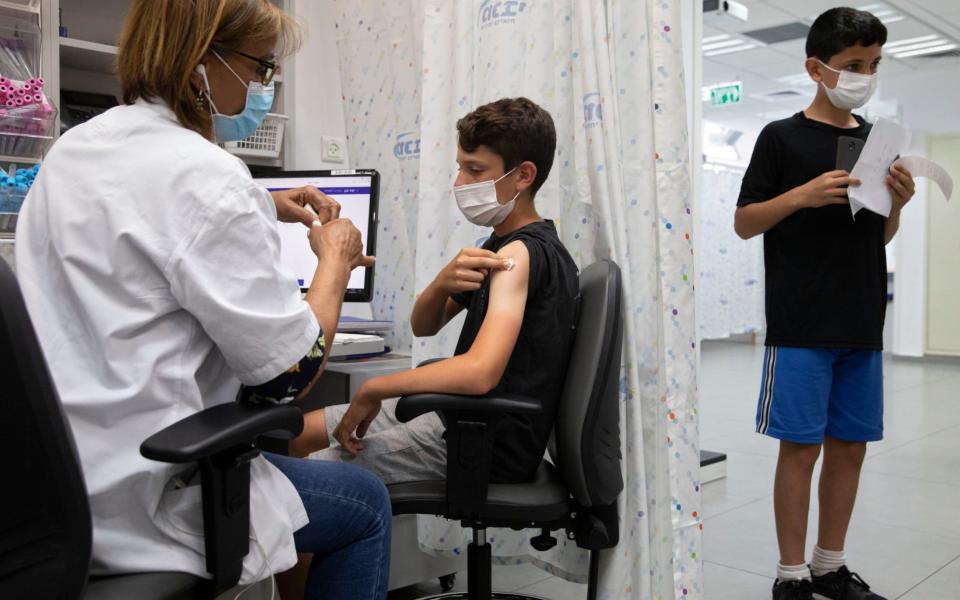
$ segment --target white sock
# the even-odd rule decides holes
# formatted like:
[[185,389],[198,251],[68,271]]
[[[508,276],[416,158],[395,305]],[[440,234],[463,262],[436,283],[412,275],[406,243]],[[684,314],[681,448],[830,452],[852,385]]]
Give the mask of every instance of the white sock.
[[819,577],[827,573],[835,571],[845,565],[845,551],[834,551],[822,549],[816,544],[813,553],[813,558],[810,565],[810,568],[813,574]]
[[810,569],[806,564],[792,565],[784,565],[778,561],[777,570],[777,577],[779,581],[788,581],[806,579],[811,579],[811,573]]

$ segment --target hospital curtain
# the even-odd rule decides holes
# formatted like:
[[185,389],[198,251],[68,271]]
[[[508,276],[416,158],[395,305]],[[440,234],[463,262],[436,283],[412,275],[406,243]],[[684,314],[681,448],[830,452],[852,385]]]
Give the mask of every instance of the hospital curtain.
[[764,301],[763,243],[761,235],[746,241],[739,238],[734,230],[734,216],[744,171],[743,167],[706,163],[703,167],[699,221],[700,243],[698,247],[698,263],[700,287],[698,309],[699,339],[721,339],[740,334],[762,333],[765,328]]

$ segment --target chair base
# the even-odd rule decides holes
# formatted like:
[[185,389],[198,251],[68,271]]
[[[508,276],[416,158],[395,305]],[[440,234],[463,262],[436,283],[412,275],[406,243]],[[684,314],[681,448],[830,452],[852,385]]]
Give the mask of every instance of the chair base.
[[[491,596],[491,600],[550,600],[539,596],[535,596],[513,593],[503,593],[493,592]],[[470,600],[469,592],[457,592],[455,593],[447,593],[422,597],[417,600],[436,600],[447,599]]]

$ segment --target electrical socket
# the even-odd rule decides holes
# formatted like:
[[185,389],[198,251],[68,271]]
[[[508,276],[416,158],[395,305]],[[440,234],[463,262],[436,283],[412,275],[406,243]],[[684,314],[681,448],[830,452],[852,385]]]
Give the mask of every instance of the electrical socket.
[[326,136],[321,136],[322,152],[322,160],[326,162],[344,162],[345,158],[345,142],[342,138]]

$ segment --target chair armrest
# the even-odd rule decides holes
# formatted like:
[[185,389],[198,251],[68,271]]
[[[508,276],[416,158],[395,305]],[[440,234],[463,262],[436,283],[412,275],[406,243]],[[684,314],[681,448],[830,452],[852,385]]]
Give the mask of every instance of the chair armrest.
[[301,411],[298,407],[290,405],[255,405],[246,403],[230,402],[209,408],[185,418],[154,434],[141,444],[140,451],[145,458],[170,463],[187,463],[210,457],[235,446],[250,444],[259,436],[270,434],[275,437],[293,438],[303,430],[303,420]]
[[467,412],[486,413],[537,414],[543,410],[540,401],[526,397],[515,395],[498,395],[476,396],[435,393],[423,393],[400,397],[396,407],[396,417],[402,422],[407,422],[417,417],[430,412],[462,411]]
[[447,518],[474,520],[482,517],[489,488],[494,444],[499,423],[504,416],[510,414],[539,414],[542,410],[542,402],[530,398],[512,395],[496,395],[478,396],[432,393],[426,393],[401,397],[396,406],[396,416],[403,423],[424,414],[437,411],[441,413],[446,429],[444,436],[447,450],[446,487]]
[[439,356],[434,358],[424,360],[419,363],[416,368],[418,368],[442,361],[447,359]]
[[249,511],[250,461],[259,455],[259,449],[253,445],[257,437],[267,435],[291,438],[303,431],[303,420],[300,408],[290,405],[257,405],[246,403],[231,402],[211,407],[181,420],[154,434],[141,444],[140,451],[145,458],[170,463],[198,463],[201,480],[202,504],[206,567],[212,578],[208,597],[212,597],[234,586],[241,578],[243,558],[249,553]]

